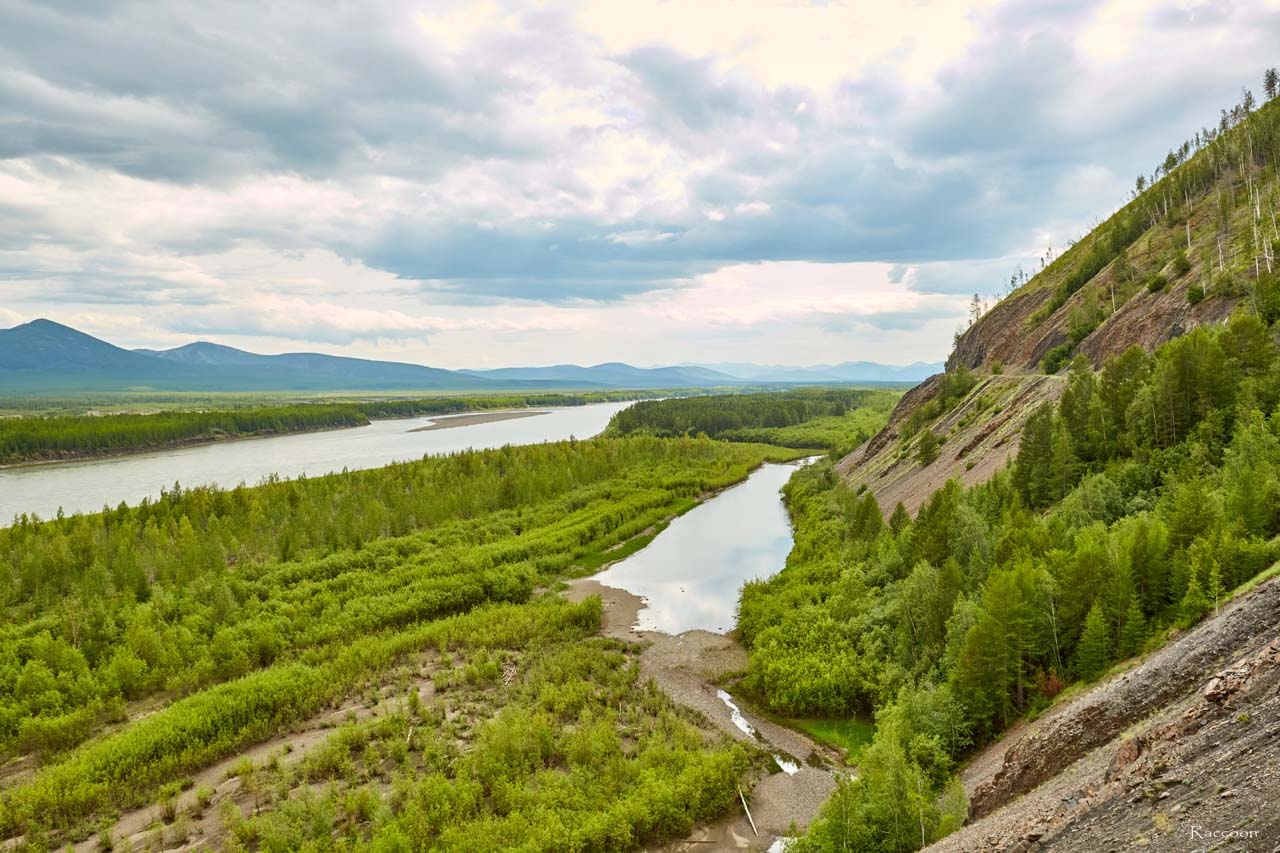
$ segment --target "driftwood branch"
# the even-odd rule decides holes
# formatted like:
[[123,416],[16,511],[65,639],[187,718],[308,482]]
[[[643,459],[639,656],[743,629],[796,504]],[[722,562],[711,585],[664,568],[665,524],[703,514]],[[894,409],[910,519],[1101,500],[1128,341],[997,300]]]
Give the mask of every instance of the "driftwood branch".
[[758,838],[759,833],[742,791],[739,786],[738,792],[745,811],[754,833]]

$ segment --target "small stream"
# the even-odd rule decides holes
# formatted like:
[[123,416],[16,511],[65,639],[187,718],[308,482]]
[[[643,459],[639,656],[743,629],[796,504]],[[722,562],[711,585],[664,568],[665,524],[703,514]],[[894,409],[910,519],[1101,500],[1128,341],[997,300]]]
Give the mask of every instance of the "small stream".
[[[696,629],[725,634],[735,626],[739,592],[744,582],[771,577],[783,568],[793,543],[791,525],[779,491],[796,469],[812,461],[807,459],[792,463],[764,465],[744,481],[676,519],[646,547],[595,577],[601,584],[626,590],[644,599],[646,606],[638,612],[636,628],[675,635]],[[727,690],[717,689],[714,694],[727,707],[732,725],[754,741],[760,737]],[[774,750],[773,757],[781,771],[791,777],[800,772],[799,762]],[[782,849],[782,839],[770,849]]]
[[[745,734],[753,738],[757,737],[757,732],[746,719],[730,694],[722,689],[717,689],[716,696],[729,708],[731,721],[735,726]],[[785,758],[777,753],[772,755],[781,770],[788,775],[795,775],[799,770],[800,766],[798,762]]]

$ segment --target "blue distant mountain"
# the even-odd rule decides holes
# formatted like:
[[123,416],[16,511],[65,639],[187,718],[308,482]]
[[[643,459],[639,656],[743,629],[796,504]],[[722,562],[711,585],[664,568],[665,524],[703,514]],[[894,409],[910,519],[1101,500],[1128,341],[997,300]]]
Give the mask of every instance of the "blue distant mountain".
[[454,371],[407,363],[370,360],[313,353],[262,355],[208,342],[196,342],[168,350],[124,349],[54,321],[40,319],[0,332],[0,394],[45,394],[140,390],[226,392],[249,391],[391,391],[406,392],[536,390],[646,389],[731,387],[747,385],[876,382],[913,383],[940,369],[942,365],[883,366],[865,362],[802,368],[745,364],[668,366],[643,368],[621,363]]
[[916,362],[906,366],[884,365],[863,360],[830,365],[799,366],[765,365],[750,363],[722,363],[681,366],[698,367],[733,376],[743,381],[773,383],[858,383],[863,382],[916,384],[931,375],[942,372],[945,366],[945,362]]
[[547,367],[522,367],[485,370],[464,370],[459,372],[496,382],[525,382],[534,381],[577,384],[583,383],[619,388],[670,388],[728,386],[742,384],[742,379],[725,373],[697,366],[642,368],[615,362],[585,367],[574,365],[559,365]]

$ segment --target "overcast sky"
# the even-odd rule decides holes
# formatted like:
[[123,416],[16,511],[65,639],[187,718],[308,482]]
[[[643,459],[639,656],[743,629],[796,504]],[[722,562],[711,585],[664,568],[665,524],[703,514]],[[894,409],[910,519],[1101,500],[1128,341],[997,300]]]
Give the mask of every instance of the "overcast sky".
[[1265,66],[1280,63],[1280,5],[1266,0],[1156,3],[1139,0],[957,3],[590,0],[579,3],[133,3],[0,1],[0,328],[46,316],[127,346],[172,346],[203,338],[261,352],[312,350],[461,367],[605,361],[823,363],[862,359],[893,363],[943,359],[973,293],[997,293],[1015,268],[1079,235],[1122,203],[1135,178],[1260,81]]

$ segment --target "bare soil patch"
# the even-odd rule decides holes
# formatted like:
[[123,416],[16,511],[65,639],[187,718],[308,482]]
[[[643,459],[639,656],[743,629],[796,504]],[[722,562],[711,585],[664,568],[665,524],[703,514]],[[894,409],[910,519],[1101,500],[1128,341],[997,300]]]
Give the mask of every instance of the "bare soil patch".
[[510,411],[508,412],[483,412],[450,416],[433,420],[429,425],[410,430],[410,432],[424,432],[455,428],[549,414],[549,411]]

